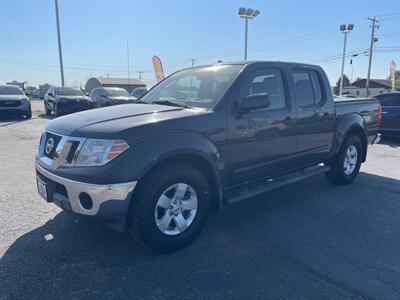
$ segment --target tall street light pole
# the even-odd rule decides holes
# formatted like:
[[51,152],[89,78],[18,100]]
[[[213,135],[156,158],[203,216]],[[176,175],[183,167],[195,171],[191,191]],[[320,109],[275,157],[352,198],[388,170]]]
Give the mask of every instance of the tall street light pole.
[[247,60],[248,39],[248,20],[254,18],[260,14],[260,11],[258,10],[253,10],[255,9],[241,7],[240,9],[239,7],[238,15],[245,20],[245,28],[244,47],[244,60]]
[[350,31],[353,30],[354,26],[353,24],[350,24],[346,25],[342,25],[341,24],[340,29],[344,34],[344,43],[343,52],[342,63],[341,74],[340,85],[339,96],[341,96],[342,95],[343,87],[344,71],[345,61],[347,42],[347,36]]
[[61,37],[60,30],[59,19],[58,0],[55,0],[56,21],[57,27],[58,42],[59,56],[60,67],[61,75],[61,83],[64,88],[65,85],[64,77],[63,60],[62,56]]

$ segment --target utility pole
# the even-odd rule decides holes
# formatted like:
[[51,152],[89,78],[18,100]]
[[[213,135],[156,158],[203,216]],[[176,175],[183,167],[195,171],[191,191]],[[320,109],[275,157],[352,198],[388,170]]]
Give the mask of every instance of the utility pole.
[[188,59],[191,61],[191,66],[194,67],[195,62],[199,61],[198,60],[193,58]]
[[62,56],[61,37],[60,32],[59,17],[58,0],[55,0],[56,21],[57,27],[58,43],[59,57],[61,76],[61,83],[64,88],[65,85],[64,77],[63,60]]
[[369,53],[369,61],[367,78],[366,85],[366,94],[367,98],[369,95],[369,91],[370,77],[372,60],[373,48],[374,43],[378,41],[377,40],[374,35],[375,35],[375,29],[380,28],[378,27],[380,26],[375,23],[380,22],[374,17],[372,18],[368,18],[372,23],[371,27],[372,27],[371,33],[371,37]]
[[129,41],[127,37],[127,64],[128,80],[128,86],[130,83],[130,66],[129,51]]
[[142,78],[142,74],[145,72],[143,71],[137,71],[137,72],[139,76],[139,80],[143,79]]

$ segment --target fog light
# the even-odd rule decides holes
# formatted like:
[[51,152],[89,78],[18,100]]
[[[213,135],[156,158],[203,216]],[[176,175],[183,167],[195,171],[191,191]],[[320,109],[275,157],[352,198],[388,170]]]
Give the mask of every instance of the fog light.
[[93,205],[93,203],[92,199],[87,193],[83,192],[84,193],[80,193],[79,198],[81,206],[85,209],[88,210],[92,209]]

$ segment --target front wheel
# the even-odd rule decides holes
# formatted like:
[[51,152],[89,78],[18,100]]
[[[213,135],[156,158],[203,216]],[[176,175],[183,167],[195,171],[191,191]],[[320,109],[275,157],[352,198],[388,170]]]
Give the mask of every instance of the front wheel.
[[25,115],[26,118],[28,119],[32,118],[32,113],[30,109]]
[[331,168],[330,172],[326,173],[328,179],[333,183],[343,185],[348,184],[354,181],[359,172],[361,164],[363,150],[361,142],[358,136],[349,136],[345,140],[338,153],[332,162],[328,164]]
[[208,182],[200,171],[189,164],[183,163],[169,164],[144,179],[137,188],[133,196],[132,202],[128,216],[128,222],[131,232],[135,238],[139,238],[147,246],[156,252],[161,253],[169,253],[180,249],[188,245],[198,236],[205,224],[209,210],[210,196],[210,192]]
[[46,102],[44,102],[44,106],[46,115],[49,115],[47,116],[51,115],[51,111],[48,106],[48,103]]
[[55,103],[54,106],[54,115],[55,117],[59,117],[61,115],[59,111],[58,104]]

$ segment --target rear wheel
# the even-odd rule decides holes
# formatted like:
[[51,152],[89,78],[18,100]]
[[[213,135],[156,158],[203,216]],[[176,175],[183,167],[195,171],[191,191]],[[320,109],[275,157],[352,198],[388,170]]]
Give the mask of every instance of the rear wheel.
[[344,142],[339,152],[334,159],[329,165],[332,169],[327,174],[327,178],[334,183],[342,185],[352,183],[358,174],[361,164],[363,150],[361,142],[358,136],[348,136]]
[[160,253],[169,253],[180,249],[186,246],[194,240],[201,231],[206,221],[209,210],[210,197],[210,193],[208,184],[201,172],[189,164],[183,163],[173,163],[162,168],[149,176],[139,185],[134,193],[130,210],[128,214],[128,222],[132,235],[154,251]]

